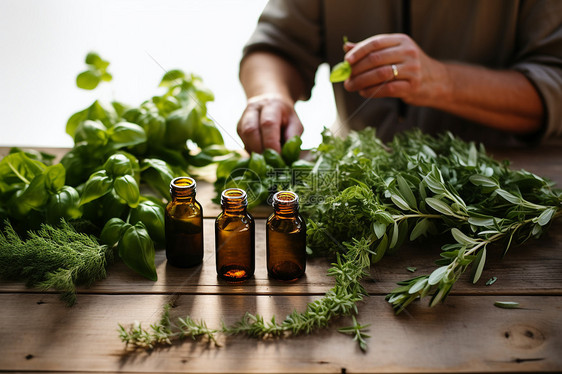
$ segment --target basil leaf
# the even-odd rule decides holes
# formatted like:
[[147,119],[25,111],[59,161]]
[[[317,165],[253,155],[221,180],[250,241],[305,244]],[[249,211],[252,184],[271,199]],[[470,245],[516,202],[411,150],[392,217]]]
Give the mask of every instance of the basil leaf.
[[136,209],[131,210],[131,215],[130,222],[134,224],[140,221],[144,224],[151,238],[156,242],[162,245],[165,244],[165,226],[164,207],[150,200],[146,200],[141,202]]
[[92,90],[97,87],[101,80],[101,75],[96,71],[92,70],[88,70],[79,74],[76,79],[76,85],[80,88],[88,90]]
[[108,173],[104,170],[93,173],[85,184],[81,195],[80,206],[99,198],[110,192],[113,186],[113,180],[106,174]]
[[38,161],[30,159],[24,152],[19,152],[6,155],[0,162],[0,192],[3,193],[10,191],[23,189],[38,175],[42,174],[46,167],[45,165]]
[[47,205],[46,214],[47,222],[54,225],[60,223],[61,218],[67,219],[74,219],[79,218],[82,214],[79,208],[80,195],[73,187],[67,186],[63,186],[57,193],[51,196]]
[[151,280],[156,281],[158,277],[157,276],[154,260],[155,258],[155,251],[153,242],[142,222],[138,222],[133,226],[127,228],[118,244],[118,252],[120,257],[128,267],[143,276]]
[[330,75],[330,82],[335,83],[344,81],[350,77],[351,73],[351,67],[349,63],[350,62],[344,61],[337,64],[333,67],[331,72]]
[[140,197],[140,192],[139,187],[136,181],[133,176],[129,175],[118,176],[114,181],[113,186],[117,195],[123,199],[132,209],[138,206]]
[[125,222],[121,219],[115,217],[106,222],[101,232],[100,236],[100,240],[105,244],[109,246],[114,246],[120,241],[123,236],[124,232],[132,226],[131,224]]
[[274,168],[284,168],[287,166],[284,161],[280,154],[276,151],[272,149],[268,148],[266,148],[263,153],[263,156],[265,160],[267,165],[271,166]]
[[115,178],[119,176],[128,175],[133,175],[133,168],[131,162],[129,158],[123,154],[118,153],[110,156],[106,161],[103,167],[107,171],[108,177]]
[[108,134],[110,139],[112,143],[112,149],[118,149],[124,147],[136,145],[143,143],[147,141],[147,137],[145,132],[143,128],[137,124],[126,122],[120,122],[108,130]]
[[286,164],[289,165],[296,161],[300,158],[302,139],[297,135],[287,141],[283,144],[282,148],[281,155]]
[[249,169],[254,172],[260,177],[265,177],[267,171],[267,167],[266,162],[264,158],[261,154],[253,152],[252,152],[249,163]]

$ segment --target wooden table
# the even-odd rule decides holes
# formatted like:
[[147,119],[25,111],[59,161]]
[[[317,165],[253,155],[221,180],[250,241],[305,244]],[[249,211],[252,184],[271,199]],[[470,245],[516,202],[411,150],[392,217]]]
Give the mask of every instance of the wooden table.
[[[384,297],[398,281],[412,276],[407,267],[417,267],[416,274],[428,274],[435,266],[433,262],[439,256],[439,243],[409,246],[386,258],[371,269],[371,279],[364,283],[370,295],[359,307],[359,322],[371,325],[368,353],[363,353],[350,338],[337,332],[337,328],[351,324],[349,318],[335,320],[330,328],[312,334],[289,339],[260,341],[241,337],[219,337],[220,347],[187,340],[181,344],[146,352],[127,350],[118,337],[118,323],[127,325],[137,320],[147,326],[159,319],[164,304],[173,301],[172,316],[191,316],[196,319],[204,318],[210,327],[219,327],[221,320],[231,324],[247,311],[281,319],[295,309],[302,311],[307,303],[321,297],[332,285],[332,279],[325,274],[330,263],[323,259],[309,260],[306,277],[289,284],[268,280],[265,268],[265,211],[258,212],[256,240],[257,264],[255,277],[246,283],[233,285],[217,280],[214,264],[213,219],[219,209],[210,202],[212,191],[210,184],[201,183],[197,194],[205,209],[205,258],[202,267],[186,270],[167,266],[164,251],[157,251],[156,262],[159,280],[152,282],[136,275],[119,262],[110,267],[108,278],[87,289],[79,289],[78,304],[70,308],[65,306],[54,293],[42,293],[18,283],[0,282],[0,371],[15,372],[320,372],[451,372],[562,371],[562,222],[556,222],[542,238],[511,249],[504,259],[499,252],[491,252],[480,282],[474,286],[466,276],[458,282],[444,304],[429,309],[426,300],[412,304],[405,313],[396,316]],[[552,179],[562,186],[562,147],[553,146],[540,149],[497,152],[496,157],[512,159],[514,168],[522,168]],[[518,301],[523,308],[511,310],[494,307],[494,301]],[[497,283],[487,287],[484,282],[495,275]]]

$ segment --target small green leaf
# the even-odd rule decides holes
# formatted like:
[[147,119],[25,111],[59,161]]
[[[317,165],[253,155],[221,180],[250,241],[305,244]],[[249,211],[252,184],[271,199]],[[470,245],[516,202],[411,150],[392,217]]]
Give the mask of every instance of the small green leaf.
[[134,224],[140,221],[145,225],[150,236],[154,241],[160,244],[165,244],[165,215],[163,206],[148,200],[141,202],[138,207],[132,210],[130,222]]
[[128,146],[131,146],[143,143],[147,141],[147,137],[145,132],[143,128],[137,124],[126,122],[120,122],[108,130],[109,137],[113,145],[113,149],[117,149]]
[[85,184],[81,196],[80,205],[83,205],[94,200],[99,198],[103,196],[111,191],[113,184],[113,180],[106,174],[108,173],[104,170],[93,173]]
[[279,153],[272,149],[268,148],[264,150],[263,155],[267,164],[268,165],[273,167],[274,168],[283,168],[287,167],[283,159]]
[[183,71],[179,70],[168,70],[164,75],[159,85],[161,87],[169,87],[175,85],[181,84],[185,77],[185,73]]
[[410,234],[410,241],[414,241],[415,240],[419,237],[426,234],[429,228],[429,221],[427,218],[423,218],[417,222]]
[[520,304],[518,302],[508,301],[496,301],[494,304],[495,307],[506,309],[516,309],[520,308]]
[[284,145],[283,143],[281,155],[284,161],[287,165],[291,165],[291,164],[299,159],[301,150],[302,141],[301,137],[297,135],[286,141]]
[[373,230],[377,239],[379,239],[385,234],[387,226],[387,223],[378,221],[374,221],[373,224]]
[[103,167],[107,172],[108,176],[115,178],[119,176],[128,175],[133,175],[133,168],[131,162],[129,158],[123,154],[118,153],[110,156],[106,161]]
[[397,179],[398,188],[402,196],[406,201],[408,205],[414,209],[417,209],[417,201],[413,192],[405,178],[398,174]]
[[73,187],[67,186],[63,186],[57,193],[51,196],[47,205],[46,214],[47,223],[55,225],[59,224],[62,218],[69,220],[79,218],[82,214],[79,208],[79,203],[80,199],[79,194]]
[[97,87],[101,80],[101,75],[97,71],[93,70],[86,70],[78,75],[76,79],[76,85],[80,88],[87,90],[92,90]]
[[429,277],[428,282],[429,285],[435,285],[439,283],[443,278],[448,270],[448,266],[441,266],[432,272]]
[[478,283],[476,282],[480,279],[486,260],[486,248],[485,248],[479,252],[475,261],[474,267],[476,264],[475,271],[473,277],[473,284]]
[[344,61],[337,64],[333,67],[331,72],[330,75],[330,82],[335,83],[344,81],[350,77],[351,73],[351,67],[348,61]]
[[436,198],[429,197],[425,199],[425,201],[429,206],[440,213],[450,216],[454,215],[454,213],[450,206],[441,200],[440,200]]
[[408,270],[410,272],[414,273],[417,269],[416,267],[407,267],[406,270]]
[[123,199],[131,208],[135,208],[139,205],[140,194],[139,187],[135,180],[133,176],[129,175],[123,175],[115,178],[113,186],[117,195]]
[[520,205],[522,203],[522,199],[505,190],[499,188],[495,190],[495,192],[509,202],[516,205]]
[[100,235],[100,239],[105,245],[113,246],[118,243],[121,239],[124,233],[131,225],[125,222],[119,218],[115,217],[107,221],[102,230]]
[[372,257],[371,261],[373,264],[381,260],[383,257],[385,253],[388,248],[388,238],[386,234],[385,233],[374,251],[375,255]]
[[408,293],[412,295],[417,293],[423,289],[428,285],[428,278],[424,278],[426,277],[420,279],[409,289]]
[[498,186],[497,182],[493,179],[482,175],[476,174],[469,176],[469,181],[475,185],[485,187],[498,187]]
[[544,226],[548,224],[551,220],[553,216],[556,212],[556,208],[552,207],[545,209],[539,216],[537,222],[540,226]]
[[249,163],[249,169],[253,171],[257,176],[261,178],[265,177],[267,171],[267,167],[266,162],[264,158],[261,154],[254,152],[252,152]]
[[490,278],[486,283],[486,286],[490,286],[496,282],[498,278],[494,276],[495,277]]
[[400,209],[406,211],[411,210],[410,206],[408,204],[402,197],[397,194],[393,193],[392,195],[391,193],[391,199],[394,204]]
[[396,245],[398,241],[399,231],[399,227],[397,223],[395,221],[393,226],[391,239],[389,248],[394,248]]
[[454,239],[460,244],[468,246],[478,244],[479,241],[469,237],[466,235],[461,231],[455,227],[451,229],[451,233]]

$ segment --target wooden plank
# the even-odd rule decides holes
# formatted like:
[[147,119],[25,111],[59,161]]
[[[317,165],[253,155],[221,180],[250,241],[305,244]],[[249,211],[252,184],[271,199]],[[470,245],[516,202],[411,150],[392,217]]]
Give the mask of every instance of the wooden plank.
[[[79,293],[102,293],[167,294],[172,293],[185,294],[194,293],[217,294],[240,293],[262,295],[322,294],[332,287],[333,279],[326,274],[331,262],[324,258],[309,258],[305,277],[290,283],[271,280],[267,277],[265,254],[265,220],[256,220],[256,270],[254,278],[242,284],[230,284],[217,278],[215,268],[214,245],[214,221],[206,218],[204,227],[205,243],[204,265],[190,269],[181,269],[167,265],[164,249],[156,252],[156,263],[159,280],[155,283],[144,278],[131,271],[120,261],[110,267],[108,278],[97,283],[89,289],[80,289]],[[521,246],[512,248],[503,259],[501,248],[489,248],[488,260],[480,281],[473,285],[469,277],[470,269],[457,283],[453,289],[452,294],[562,294],[562,229],[562,221],[558,221],[544,236],[537,240],[531,240]],[[440,246],[443,242],[428,241],[411,244],[398,250],[395,254],[387,256],[377,264],[371,267],[371,278],[364,282],[367,291],[374,295],[384,295],[395,287],[396,282],[420,275],[429,274],[436,268],[434,261],[439,258]],[[1,281],[0,292],[37,292],[27,288],[22,283]],[[485,286],[486,280],[497,276],[497,281],[491,286]],[[414,266],[416,270],[413,274],[406,269]]]
[[[156,350],[149,354],[125,350],[117,335],[117,323],[127,324],[137,320],[145,325],[157,321],[163,305],[169,297],[164,295],[85,295],[80,304],[72,308],[63,307],[54,296],[3,294],[0,298],[0,305],[9,305],[0,321],[0,370],[42,371],[157,372],[341,372],[343,368],[348,372],[427,372],[562,371],[562,358],[559,349],[562,344],[561,296],[521,296],[508,298],[484,296],[451,296],[445,304],[432,309],[416,304],[406,313],[396,317],[381,296],[369,298],[360,308],[359,321],[371,324],[368,354],[363,354],[350,338],[338,333],[335,328],[350,324],[349,318],[342,318],[330,328],[314,334],[290,339],[259,341],[247,338],[219,336],[221,347],[187,341],[180,345]],[[278,297],[231,295],[190,295],[178,297],[172,316],[190,315],[194,318],[204,318],[210,327],[218,327],[222,318],[227,324],[237,320],[246,311],[261,313],[266,318],[276,315],[281,318],[296,308],[301,310],[313,297],[285,296]],[[509,310],[494,307],[493,302],[498,299],[519,301],[525,309]]]

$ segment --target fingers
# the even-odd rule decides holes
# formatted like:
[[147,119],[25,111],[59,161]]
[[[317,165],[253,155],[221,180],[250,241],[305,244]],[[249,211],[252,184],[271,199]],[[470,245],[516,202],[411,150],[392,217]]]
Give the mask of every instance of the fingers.
[[273,104],[265,106],[262,108],[259,120],[260,122],[261,135],[262,149],[258,152],[262,152],[266,148],[271,148],[278,152],[281,152],[281,135],[282,113],[278,105]]
[[297,135],[301,135],[303,133],[304,129],[302,124],[296,113],[293,112],[288,118],[286,127],[284,129],[283,136],[283,141],[286,141],[293,137]]
[[345,58],[349,63],[353,65],[371,53],[375,52],[391,47],[400,45],[403,39],[402,34],[381,34],[366,39],[358,43],[346,54]]
[[349,91],[360,91],[375,86],[386,83],[386,84],[395,83],[399,81],[410,81],[411,75],[410,67],[405,64],[395,64],[398,73],[395,78],[392,66],[394,64],[386,64],[376,68],[370,69],[358,74],[354,74],[344,83],[344,87]]
[[246,149],[249,153],[254,152],[262,152],[263,148],[261,140],[261,133],[259,127],[259,118],[260,112],[257,107],[249,105],[244,112],[239,122],[238,121],[237,131],[244,144]]
[[263,97],[256,97],[249,100],[248,105],[239,122],[237,128],[238,133],[245,145],[246,150],[250,153],[255,152],[262,153],[267,147],[281,153],[281,146],[284,141],[295,135],[300,135],[303,131],[303,127],[292,105],[283,99],[268,97]]

